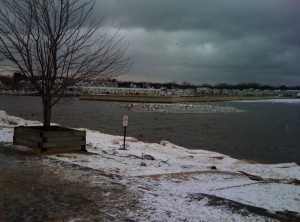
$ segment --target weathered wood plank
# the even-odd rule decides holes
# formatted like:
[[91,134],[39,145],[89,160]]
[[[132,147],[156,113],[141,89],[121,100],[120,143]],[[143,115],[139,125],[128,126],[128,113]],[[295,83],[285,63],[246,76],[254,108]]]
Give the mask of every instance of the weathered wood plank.
[[83,136],[79,136],[75,135],[77,136],[56,137],[44,137],[44,141],[47,142],[57,142],[72,141],[85,141],[85,137]]
[[63,142],[58,142],[48,143],[50,142],[43,143],[41,144],[41,148],[45,148],[62,147],[68,147],[73,146],[84,145],[87,143],[84,141],[61,141]]
[[20,132],[29,134],[33,134],[38,135],[41,133],[45,136],[47,136],[51,137],[59,135],[60,136],[73,136],[78,135],[85,136],[86,134],[86,132],[67,128],[59,127],[53,127],[53,129],[48,131],[43,130],[42,127],[38,126],[31,126],[29,127],[22,126],[18,127],[15,127],[15,132]]
[[81,132],[82,131],[77,131],[73,130],[75,131],[47,131],[43,132],[43,137],[57,137],[58,133],[59,135],[59,137],[63,137],[76,136],[85,136],[86,134],[86,132],[85,131]]
[[33,129],[29,128],[27,129],[23,127],[15,127],[14,130],[15,132],[22,133],[37,135],[39,135],[40,131],[38,130]]
[[20,145],[27,146],[30,148],[39,148],[39,143],[34,141],[29,140],[22,138],[15,137],[14,139],[14,143],[12,144],[16,145]]
[[38,135],[34,134],[30,134],[21,132],[15,132],[15,136],[18,138],[29,140],[35,142],[43,142],[43,138]]

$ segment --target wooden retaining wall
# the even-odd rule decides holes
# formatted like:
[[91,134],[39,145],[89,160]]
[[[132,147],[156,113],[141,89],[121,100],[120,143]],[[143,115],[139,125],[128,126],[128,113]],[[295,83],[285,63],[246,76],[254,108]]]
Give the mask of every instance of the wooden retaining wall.
[[57,126],[52,126],[50,130],[46,131],[40,126],[21,126],[19,127],[15,127],[14,130],[13,145],[21,145],[29,147],[42,152],[48,151],[49,152],[64,152],[80,150],[82,151],[86,151],[86,131],[80,131],[61,127]]

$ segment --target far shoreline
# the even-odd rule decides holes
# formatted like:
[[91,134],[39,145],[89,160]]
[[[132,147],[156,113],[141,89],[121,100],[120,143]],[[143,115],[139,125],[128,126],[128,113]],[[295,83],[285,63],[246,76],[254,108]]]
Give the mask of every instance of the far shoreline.
[[153,103],[167,103],[190,102],[213,102],[234,101],[257,100],[282,99],[295,99],[291,97],[280,97],[276,96],[268,97],[241,96],[158,96],[136,95],[114,95],[104,94],[100,94],[98,95],[80,95],[79,98],[81,100],[92,100],[105,101],[126,102],[130,102]]

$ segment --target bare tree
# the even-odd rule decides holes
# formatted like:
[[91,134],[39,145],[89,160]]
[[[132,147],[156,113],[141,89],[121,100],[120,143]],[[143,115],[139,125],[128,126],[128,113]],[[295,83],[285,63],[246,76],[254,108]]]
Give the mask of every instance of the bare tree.
[[19,72],[30,81],[41,96],[43,107],[43,123],[45,128],[50,128],[51,112],[52,108],[64,95],[67,88],[83,80],[108,77],[114,77],[127,71],[132,64],[132,57],[125,55],[128,45],[123,44],[123,37],[116,33],[110,37],[104,33],[100,34],[100,23],[95,22],[91,17],[95,0],[0,0],[0,64],[7,70],[14,72]]

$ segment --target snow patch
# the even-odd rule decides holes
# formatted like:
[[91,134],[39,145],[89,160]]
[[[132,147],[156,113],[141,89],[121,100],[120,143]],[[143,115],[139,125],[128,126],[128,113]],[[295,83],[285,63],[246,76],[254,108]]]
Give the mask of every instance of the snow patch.
[[231,102],[241,102],[245,103],[243,102],[250,103],[283,103],[296,104],[300,103],[300,99],[298,98],[294,98],[296,99],[273,99],[257,100],[248,100],[234,101]]

